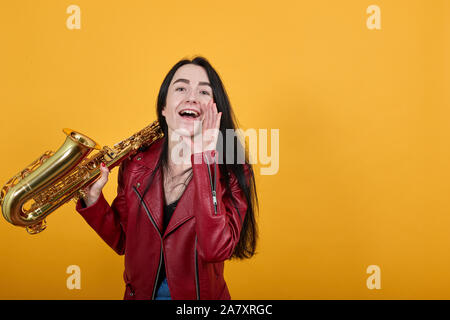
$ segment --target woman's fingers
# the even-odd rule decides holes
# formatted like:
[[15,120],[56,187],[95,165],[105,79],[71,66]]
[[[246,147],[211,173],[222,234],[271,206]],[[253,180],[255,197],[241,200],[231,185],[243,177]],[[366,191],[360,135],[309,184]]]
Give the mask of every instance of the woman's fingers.
[[220,130],[220,124],[221,120],[222,112],[219,112],[216,117],[215,129],[216,128],[218,130]]
[[100,170],[101,174],[99,179],[92,185],[91,191],[98,192],[100,192],[103,188],[106,183],[107,183],[110,170],[109,172],[109,170],[106,166],[100,165]]
[[209,129],[215,128],[217,118],[216,117],[218,113],[217,107],[213,100],[211,100],[205,105],[201,104],[203,112],[204,112],[204,116],[202,122],[203,133]]
[[205,115],[204,120],[202,126],[202,131],[203,133],[207,131],[209,129],[211,114],[210,110],[211,110],[210,106],[210,102],[208,102],[208,103],[205,107]]
[[106,181],[105,182],[109,179],[108,178],[110,171],[106,166],[106,164],[105,166],[103,162],[101,166],[100,165],[101,177],[102,181]]
[[212,103],[212,107],[213,115],[217,115],[218,113],[217,107],[215,103]]
[[215,128],[217,112],[217,109],[215,104],[211,99],[210,110],[210,119],[209,128],[211,129]]
[[202,147],[204,151],[206,150],[215,149],[220,129],[220,124],[222,113],[218,112],[216,104],[211,100],[205,105],[201,104],[202,108],[204,114],[202,122],[202,132],[201,130],[202,138]]
[[217,114],[218,114],[216,105],[215,103],[211,103],[211,122],[210,124],[211,128],[216,128]]
[[211,103],[210,107],[208,110],[208,119],[205,123],[205,131],[211,129],[218,129],[220,128],[220,124],[222,113],[221,111],[219,114],[215,103]]

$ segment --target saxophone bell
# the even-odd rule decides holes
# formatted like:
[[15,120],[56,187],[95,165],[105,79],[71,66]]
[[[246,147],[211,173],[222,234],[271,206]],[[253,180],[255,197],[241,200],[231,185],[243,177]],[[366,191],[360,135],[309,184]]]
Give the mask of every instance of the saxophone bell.
[[[34,161],[23,170],[11,178],[3,187],[0,192],[0,205],[3,216],[11,224],[25,228],[29,234],[38,234],[46,228],[45,217],[71,199],[76,201],[83,196],[83,192],[86,187],[95,182],[100,173],[99,164],[104,161],[110,169],[132,154],[140,147],[149,145],[163,136],[157,120],[131,137],[118,143],[112,149],[106,146],[102,149],[96,142],[85,135],[70,129],[62,129],[67,136],[64,143],[56,152],[48,151]],[[90,158],[87,157],[94,150],[101,150]]]

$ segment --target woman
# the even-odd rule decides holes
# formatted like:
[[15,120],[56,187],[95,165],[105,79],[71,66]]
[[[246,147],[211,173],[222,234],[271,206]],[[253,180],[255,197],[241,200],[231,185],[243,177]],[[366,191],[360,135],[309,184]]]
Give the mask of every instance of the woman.
[[[231,299],[223,276],[225,260],[232,258],[242,259],[251,257],[255,254],[257,231],[254,212],[257,201],[253,171],[246,154],[245,163],[237,163],[240,157],[245,151],[241,143],[232,135],[226,134],[226,129],[236,129],[234,118],[226,92],[217,73],[206,59],[199,57],[192,60],[181,60],[167,74],[160,88],[157,104],[158,119],[164,134],[164,138],[141,150],[133,157],[121,163],[118,174],[118,193],[110,207],[101,192],[108,179],[109,170],[102,164],[100,178],[86,190],[87,196],[77,203],[76,209],[109,246],[121,255],[125,253],[125,265],[124,278],[126,287],[124,299]],[[229,150],[223,155],[222,150]]]

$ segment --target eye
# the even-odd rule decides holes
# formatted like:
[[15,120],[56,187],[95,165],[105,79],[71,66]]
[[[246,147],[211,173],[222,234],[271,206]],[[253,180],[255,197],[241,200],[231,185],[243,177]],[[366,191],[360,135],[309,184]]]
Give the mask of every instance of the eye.
[[210,95],[210,93],[208,91],[204,90],[202,90],[201,93],[205,95]]
[[181,87],[179,87],[174,90],[176,91],[182,91],[186,89],[182,87]]

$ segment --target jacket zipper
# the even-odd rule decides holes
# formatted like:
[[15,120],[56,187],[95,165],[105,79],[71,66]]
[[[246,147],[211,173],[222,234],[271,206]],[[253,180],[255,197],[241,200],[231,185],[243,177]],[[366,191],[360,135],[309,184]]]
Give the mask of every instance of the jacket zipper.
[[161,241],[160,255],[159,262],[158,270],[156,276],[153,290],[152,295],[152,300],[154,300],[156,292],[156,289],[160,272],[161,267],[162,263],[163,245],[162,236],[159,230],[156,225],[155,221],[153,219],[150,214],[147,206],[135,186],[133,186],[133,188],[143,205],[146,213],[148,217],[157,231]]
[[206,156],[205,159],[207,166],[209,177],[211,188],[213,202],[214,208],[214,212],[216,216],[217,214],[217,204],[216,191],[216,187],[217,183],[216,180],[217,175],[215,171],[215,165],[214,168],[214,185],[213,183],[211,174],[210,165]]
[[194,257],[195,261],[195,276],[196,290],[197,300],[200,300],[199,285],[198,265],[198,261],[197,246],[197,236],[195,236],[195,253]]

